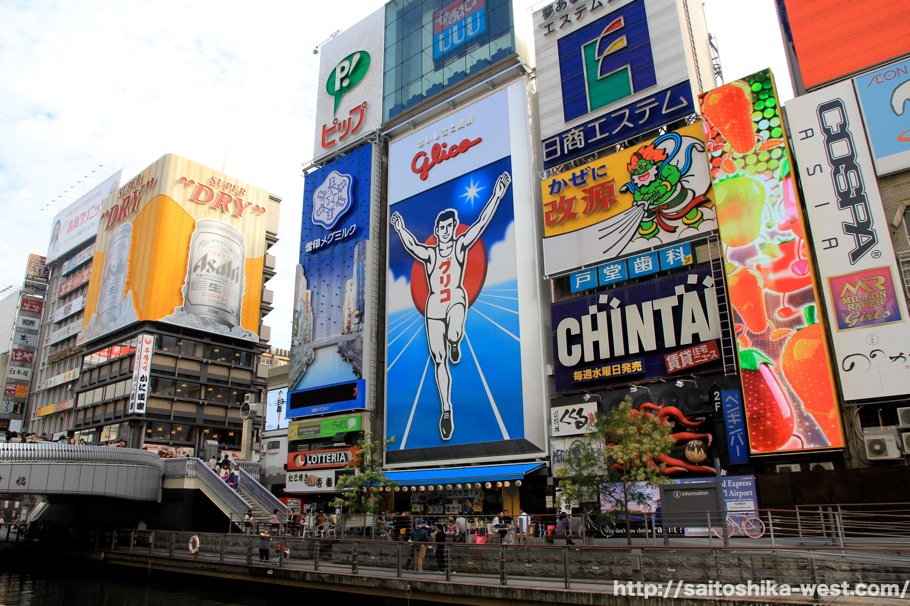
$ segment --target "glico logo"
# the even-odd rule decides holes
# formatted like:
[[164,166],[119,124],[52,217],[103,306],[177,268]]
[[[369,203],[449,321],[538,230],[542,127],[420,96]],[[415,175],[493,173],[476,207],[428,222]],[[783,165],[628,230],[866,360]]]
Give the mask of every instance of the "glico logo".
[[341,60],[332,71],[327,80],[325,86],[326,92],[334,98],[333,116],[337,112],[344,95],[352,90],[362,81],[369,69],[371,60],[369,53],[364,50],[354,52]]
[[[826,156],[832,169],[831,176],[839,210],[850,210],[852,222],[842,222],[843,232],[854,239],[855,247],[849,254],[850,263],[855,264],[878,244],[878,239],[870,211],[870,205],[865,189],[862,172],[857,162],[856,152],[852,136],[848,129],[849,124],[844,104],[841,99],[834,99],[821,104],[817,108],[817,115],[824,138]],[[879,252],[871,254],[875,258],[881,256]]]
[[648,25],[644,2],[634,2],[560,39],[558,43],[565,121],[569,121],[622,100],[657,83]]
[[428,177],[429,171],[438,164],[465,152],[483,141],[481,137],[472,140],[466,138],[459,143],[450,146],[446,143],[441,144],[437,143],[432,146],[430,155],[422,151],[417,153],[413,158],[411,164],[411,169],[415,174],[419,175],[420,180],[425,181]]

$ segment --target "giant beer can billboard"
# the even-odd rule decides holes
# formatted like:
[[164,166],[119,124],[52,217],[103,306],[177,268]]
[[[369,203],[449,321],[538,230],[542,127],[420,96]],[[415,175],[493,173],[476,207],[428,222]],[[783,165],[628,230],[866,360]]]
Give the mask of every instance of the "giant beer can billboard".
[[792,100],[786,104],[800,179],[827,306],[838,371],[845,400],[903,396],[910,393],[906,364],[900,361],[910,337],[906,305],[892,243],[872,160],[852,82],[845,81]]
[[170,153],[158,160],[104,201],[92,267],[99,268],[92,273],[86,298],[85,316],[78,343],[88,342],[137,321],[159,321],[258,342],[266,228],[277,230],[278,205],[265,191]]

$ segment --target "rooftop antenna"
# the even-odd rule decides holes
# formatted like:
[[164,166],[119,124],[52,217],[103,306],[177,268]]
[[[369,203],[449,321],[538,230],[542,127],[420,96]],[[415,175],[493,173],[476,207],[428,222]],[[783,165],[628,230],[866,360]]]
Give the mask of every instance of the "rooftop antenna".
[[342,31],[339,29],[330,34],[328,38],[316,45],[316,46],[313,50],[313,55],[318,55],[320,47],[331,40],[339,34]]

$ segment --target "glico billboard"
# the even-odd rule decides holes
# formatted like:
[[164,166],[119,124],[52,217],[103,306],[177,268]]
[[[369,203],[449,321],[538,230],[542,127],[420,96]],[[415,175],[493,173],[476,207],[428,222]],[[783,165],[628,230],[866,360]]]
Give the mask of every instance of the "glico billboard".
[[441,460],[495,459],[545,450],[543,359],[541,355],[541,281],[534,274],[535,262],[518,262],[533,256],[536,229],[532,207],[534,181],[528,146],[525,80],[521,80],[463,107],[405,137],[391,143],[389,155],[389,206],[386,381],[386,437],[396,439],[386,458],[389,464]]
[[786,105],[794,152],[799,164],[799,177],[822,281],[844,400],[904,396],[910,393],[906,362],[902,360],[910,335],[907,308],[889,229],[853,85],[848,80],[791,100]]
[[729,297],[734,316],[749,439],[752,453],[769,453],[844,446],[840,408],[831,371],[832,361],[826,341],[824,319],[820,313],[815,269],[807,248],[805,224],[797,194],[777,94],[770,72],[766,70],[729,83],[701,95],[700,102],[710,153],[718,226],[723,249]]
[[368,315],[369,270],[368,249],[371,226],[370,219],[374,185],[372,176],[376,160],[373,145],[365,145],[306,175],[299,259],[295,292],[289,384],[288,419],[361,409],[366,405],[363,376],[364,356],[363,336],[367,323],[375,320]]
[[541,182],[543,205],[544,231],[543,247],[545,275],[552,276],[582,267],[702,236],[717,229],[710,172],[706,158],[703,128],[694,124],[547,178]]
[[342,149],[379,127],[382,121],[382,98],[385,9],[380,9],[319,47],[320,63],[316,110],[316,138],[314,146],[314,160],[329,155]]
[[[626,140],[697,112],[690,83],[689,58],[707,43],[690,47],[682,27],[686,20],[678,11],[679,4],[652,0],[621,0],[617,2],[570,3],[555,1],[534,13],[535,41],[539,87],[539,108],[545,168],[550,168]],[[704,21],[699,3],[688,3],[689,22],[697,25],[692,36],[707,38],[697,24]],[[710,65],[709,59],[704,56],[703,64]]]
[[170,153],[141,172],[105,200],[102,210],[79,344],[90,341],[138,321],[159,321],[258,342],[266,228],[277,232],[279,203],[271,201],[267,192]]

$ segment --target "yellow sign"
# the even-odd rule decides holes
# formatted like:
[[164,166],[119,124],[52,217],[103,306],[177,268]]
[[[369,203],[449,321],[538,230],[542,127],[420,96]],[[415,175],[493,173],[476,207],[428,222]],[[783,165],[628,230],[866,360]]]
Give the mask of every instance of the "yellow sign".
[[181,325],[258,342],[264,256],[266,252],[266,227],[276,229],[279,206],[266,192],[174,155],[165,155],[104,201],[93,266],[100,269],[92,272],[86,300],[86,313],[78,343],[87,342],[134,322],[152,320]]

